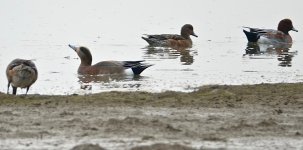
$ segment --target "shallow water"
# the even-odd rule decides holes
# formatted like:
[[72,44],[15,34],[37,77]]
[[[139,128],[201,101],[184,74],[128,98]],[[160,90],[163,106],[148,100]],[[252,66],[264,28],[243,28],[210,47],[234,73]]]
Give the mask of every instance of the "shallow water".
[[[18,1],[3,0],[0,6],[1,30],[0,39],[0,68],[1,72],[0,81],[0,92],[6,92],[7,81],[5,75],[5,70],[8,63],[15,58],[33,59],[39,71],[39,77],[36,83],[30,89],[29,94],[82,94],[116,90],[123,91],[142,91],[159,92],[168,90],[183,91],[191,91],[200,86],[211,84],[230,84],[234,85],[243,84],[273,83],[290,82],[303,82],[303,59],[301,50],[303,46],[302,26],[303,22],[300,11],[300,0],[294,0],[290,5],[288,1],[276,0],[263,1],[259,0],[253,2],[257,5],[251,5],[251,1],[238,1],[234,0],[226,1],[211,0],[205,1],[193,0],[189,1],[173,0],[162,1],[158,0],[150,1],[135,0],[131,1],[116,0],[110,1],[93,0],[89,1],[56,0],[40,1],[36,0]],[[83,84],[78,77],[77,70],[80,61],[74,51],[66,45],[73,44],[86,46],[91,50],[93,57],[93,64],[102,60],[146,60],[146,62],[154,65],[143,72],[139,78],[134,78],[130,76],[103,79],[93,83]],[[291,32],[294,42],[289,51],[291,56],[287,53],[285,58],[275,52],[261,52],[257,55],[249,55],[247,51],[247,40],[242,30],[242,26],[271,28],[275,29],[279,21],[284,18],[291,18],[299,33]],[[198,38],[192,37],[194,45],[192,48],[182,51],[165,48],[149,48],[145,41],[141,39],[142,34],[173,33],[179,33],[181,26],[188,23],[193,25]],[[19,91],[20,95],[26,90]]]

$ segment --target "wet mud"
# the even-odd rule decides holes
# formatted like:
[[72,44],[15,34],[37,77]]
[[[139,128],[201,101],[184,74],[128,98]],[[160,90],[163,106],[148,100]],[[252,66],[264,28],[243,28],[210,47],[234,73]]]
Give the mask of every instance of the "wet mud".
[[83,95],[56,96],[40,95],[14,96],[0,93],[0,148],[5,149],[71,149],[84,144],[110,150],[133,150],[184,149],[299,149],[303,149],[303,84],[297,83],[295,84],[268,84],[233,86],[204,86],[194,92],[189,93],[175,92],[154,93],[142,92],[106,92],[97,94]]

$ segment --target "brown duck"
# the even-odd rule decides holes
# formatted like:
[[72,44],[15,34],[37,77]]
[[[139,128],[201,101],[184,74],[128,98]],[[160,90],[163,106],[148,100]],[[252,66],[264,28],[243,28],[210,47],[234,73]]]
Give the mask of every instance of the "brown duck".
[[132,69],[133,74],[136,75],[140,75],[144,70],[153,65],[148,64],[144,64],[142,60],[140,61],[102,61],[92,65],[92,56],[89,49],[85,47],[82,46],[78,47],[71,45],[68,46],[73,49],[78,55],[79,56],[81,61],[80,65],[78,69],[78,74],[85,75],[89,75],[108,74],[124,74],[126,69]]
[[166,34],[150,35],[146,35],[146,37],[143,37],[141,38],[148,42],[150,46],[163,47],[181,48],[185,48],[192,47],[192,41],[190,37],[190,35],[197,37],[198,37],[194,32],[193,26],[190,24],[185,24],[181,29],[181,33],[180,35],[176,34]]
[[36,67],[34,63],[30,60],[20,59],[15,59],[7,66],[6,73],[8,82],[7,93],[9,93],[9,89],[10,85],[12,86],[13,90],[13,94],[16,95],[18,86],[20,88],[26,88],[26,94],[27,94],[30,87],[36,81],[38,76],[38,72]]

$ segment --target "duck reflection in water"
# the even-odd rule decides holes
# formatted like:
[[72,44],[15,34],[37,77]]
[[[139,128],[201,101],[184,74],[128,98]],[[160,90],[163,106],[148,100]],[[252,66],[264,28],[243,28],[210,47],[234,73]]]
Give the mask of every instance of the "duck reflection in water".
[[[78,75],[79,82],[80,84],[80,88],[84,90],[92,90],[92,85],[98,83],[101,85],[106,85],[114,81],[114,82],[125,81],[140,81],[145,76],[137,76],[118,74],[102,74],[98,75]],[[137,84],[132,84],[130,83],[126,85],[129,87],[140,87],[141,84],[135,83]]]
[[174,49],[166,47],[158,47],[148,46],[144,48],[142,48],[146,50],[144,55],[152,59],[175,59],[180,58],[180,62],[184,65],[189,65],[193,64],[194,60],[194,53],[196,52],[190,49],[186,49],[182,48],[178,49]]
[[292,43],[282,43],[270,44],[266,44],[254,42],[248,42],[246,47],[244,56],[248,55],[249,56],[277,56],[277,60],[280,61],[279,66],[286,67],[290,67],[293,65],[291,64],[292,58],[297,54],[296,50],[295,52],[291,52],[290,50],[292,46]]

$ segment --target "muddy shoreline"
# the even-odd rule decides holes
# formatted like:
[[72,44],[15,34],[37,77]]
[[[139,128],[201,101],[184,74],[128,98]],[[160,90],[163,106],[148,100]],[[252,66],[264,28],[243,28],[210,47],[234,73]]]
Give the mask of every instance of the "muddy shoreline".
[[[198,90],[190,93],[174,92],[155,93],[139,92],[109,92],[80,96],[81,95],[58,96],[39,95],[17,96],[8,95],[0,93],[0,149],[70,149],[77,145],[85,143],[97,144],[106,149],[130,149],[138,146],[149,145],[157,143],[178,144],[195,149],[303,149],[303,83],[295,84],[268,84],[233,86],[221,86],[215,85],[202,87]],[[142,149],[157,149],[151,147]]]

